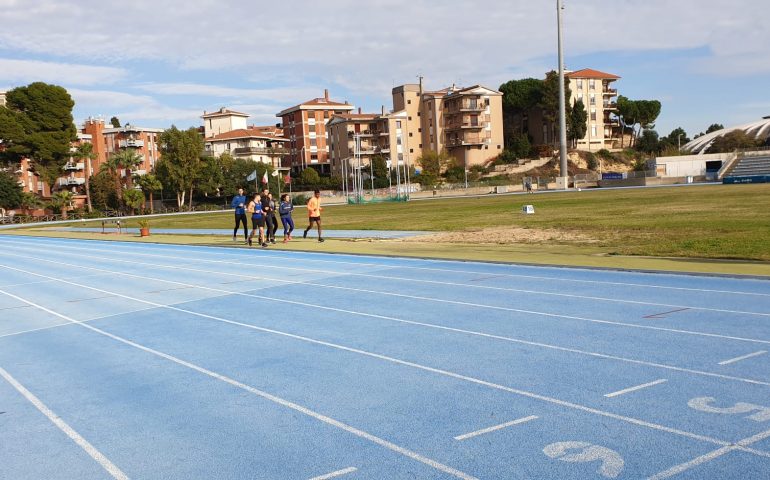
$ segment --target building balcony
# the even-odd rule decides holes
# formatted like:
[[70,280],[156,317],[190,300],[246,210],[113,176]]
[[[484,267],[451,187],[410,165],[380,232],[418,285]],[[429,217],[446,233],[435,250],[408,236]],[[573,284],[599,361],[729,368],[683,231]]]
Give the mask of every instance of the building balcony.
[[85,165],[83,164],[85,163],[68,163],[64,165],[63,169],[66,171],[79,171],[84,170]]
[[120,140],[119,143],[119,148],[140,148],[144,147],[144,141],[142,140],[129,139],[125,140]]
[[602,92],[603,95],[608,96],[616,96],[617,94],[617,89],[608,88],[604,88]]
[[233,150],[233,154],[237,156],[246,155],[269,155],[273,156],[278,155],[288,155],[289,153],[286,149],[274,147],[270,148],[264,147],[238,147]]
[[348,137],[352,138],[357,135],[358,136],[363,138],[366,137],[372,137],[380,134],[375,130],[363,130],[359,132],[348,131]]
[[449,147],[454,147],[467,146],[478,145],[491,144],[491,136],[479,135],[466,135],[466,136],[459,138],[448,140],[446,144]]
[[617,109],[617,103],[615,102],[610,102],[604,101],[602,107],[606,110],[613,110]]
[[61,186],[76,186],[85,184],[85,179],[83,178],[59,178],[58,181],[58,185]]
[[478,122],[474,122],[450,123],[445,126],[445,131],[464,130],[476,130],[485,128],[486,124],[480,121]]

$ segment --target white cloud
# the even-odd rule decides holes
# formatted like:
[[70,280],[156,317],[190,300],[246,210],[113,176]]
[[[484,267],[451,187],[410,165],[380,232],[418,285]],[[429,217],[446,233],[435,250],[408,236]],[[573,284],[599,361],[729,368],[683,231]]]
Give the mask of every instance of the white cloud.
[[212,85],[189,83],[148,83],[138,85],[134,88],[158,95],[182,96],[186,95],[217,97],[235,99],[258,99],[271,100],[276,102],[295,101],[303,101],[320,95],[316,88],[306,87],[262,88],[235,88]]
[[124,69],[109,67],[67,63],[49,62],[30,60],[0,59],[0,81],[2,82],[25,85],[37,81],[41,81],[64,86],[73,85],[93,85],[113,83],[125,77],[127,73]]

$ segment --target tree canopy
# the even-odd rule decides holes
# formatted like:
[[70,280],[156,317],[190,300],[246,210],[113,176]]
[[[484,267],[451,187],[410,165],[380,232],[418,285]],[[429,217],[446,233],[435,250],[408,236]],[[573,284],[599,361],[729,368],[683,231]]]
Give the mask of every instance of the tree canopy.
[[72,115],[74,102],[67,91],[62,87],[39,82],[35,82],[27,86],[13,89],[6,93],[6,108],[0,108],[0,138],[6,147],[2,154],[6,161],[16,163],[26,156],[34,161],[36,170],[50,186],[60,174],[62,166],[70,159],[70,143],[76,139],[76,130]]
[[11,174],[3,170],[0,170],[0,208],[9,209],[21,206],[22,200],[22,195],[23,191],[16,178]]
[[588,114],[582,101],[579,98],[572,107],[569,117],[567,119],[567,139],[569,140],[573,147],[576,146],[578,140],[584,138],[587,132],[588,124]]
[[204,141],[197,129],[193,128],[183,131],[174,126],[160,134],[161,158],[156,167],[156,174],[164,185],[176,193],[178,206],[183,207],[187,194],[191,204],[192,198],[192,193],[198,173],[198,169],[204,149]]

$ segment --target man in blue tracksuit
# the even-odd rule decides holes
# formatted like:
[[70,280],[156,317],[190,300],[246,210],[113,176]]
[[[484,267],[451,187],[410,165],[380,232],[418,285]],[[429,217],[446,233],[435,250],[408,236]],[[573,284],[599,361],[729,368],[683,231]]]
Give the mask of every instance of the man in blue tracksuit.
[[245,242],[248,240],[248,226],[245,205],[247,201],[243,189],[238,189],[238,195],[234,196],[231,203],[231,207],[234,208],[235,216],[235,225],[233,233],[233,240],[235,243],[238,229],[242,221],[243,225]]

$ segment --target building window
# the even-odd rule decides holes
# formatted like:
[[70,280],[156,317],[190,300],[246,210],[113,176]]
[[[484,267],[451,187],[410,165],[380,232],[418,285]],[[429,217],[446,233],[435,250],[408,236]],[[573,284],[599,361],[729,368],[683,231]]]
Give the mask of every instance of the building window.
[[583,87],[583,80],[581,79],[577,79],[576,84],[577,82],[577,89],[582,89]]
[[594,79],[590,79],[589,82],[589,88],[590,90],[594,90],[595,88],[595,81]]
[[410,148],[410,153],[414,153],[414,150]]
[[593,137],[596,137],[597,135],[597,128],[595,124],[594,123],[591,127],[591,133]]
[[324,111],[324,118],[327,119],[329,118],[329,111]]
[[315,138],[310,138],[310,145],[312,146],[316,146],[317,144],[317,139]]
[[596,121],[596,109],[591,109],[590,118],[592,121]]
[[316,124],[314,123],[310,124],[309,123],[308,128],[309,132],[316,132]]
[[590,94],[590,105],[596,105],[595,94]]
[[409,137],[412,137],[413,135],[413,133],[411,132],[409,132]]
[[407,102],[407,104],[411,104],[411,100],[408,99]]
[[396,122],[396,126],[397,128],[401,128],[402,124],[401,126],[401,121],[399,120],[397,121]]
[[411,121],[412,119],[412,117],[410,116],[408,116],[408,121]]

